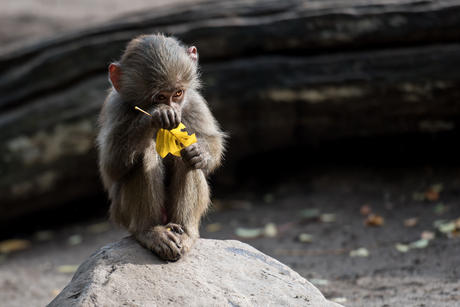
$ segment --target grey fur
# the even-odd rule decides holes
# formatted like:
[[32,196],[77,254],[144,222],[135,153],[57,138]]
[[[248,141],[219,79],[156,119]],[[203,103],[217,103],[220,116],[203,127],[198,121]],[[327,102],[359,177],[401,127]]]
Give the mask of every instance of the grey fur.
[[[175,39],[160,34],[140,36],[130,42],[119,64],[122,72],[120,93],[111,89],[103,105],[99,119],[100,131],[97,140],[99,151],[99,164],[102,180],[112,202],[110,211],[112,219],[118,224],[128,229],[143,246],[155,252],[166,260],[176,260],[189,250],[194,242],[199,236],[198,229],[201,217],[206,211],[210,203],[210,193],[206,177],[220,165],[223,156],[226,134],[222,132],[203,98],[198,91],[201,85],[197,64],[187,53],[187,48]],[[152,97],[160,91],[172,91],[178,89],[186,89],[180,111],[181,119],[189,133],[196,133],[198,143],[194,146],[202,161],[199,168],[191,167],[179,157],[169,155],[163,160],[155,150],[156,124],[146,115],[134,110],[135,105],[145,108],[150,114],[168,106],[153,104]],[[168,218],[166,224],[162,223],[162,207],[166,209]],[[165,188],[166,174],[170,179],[169,189]],[[189,148],[185,148],[182,154],[186,155]]]

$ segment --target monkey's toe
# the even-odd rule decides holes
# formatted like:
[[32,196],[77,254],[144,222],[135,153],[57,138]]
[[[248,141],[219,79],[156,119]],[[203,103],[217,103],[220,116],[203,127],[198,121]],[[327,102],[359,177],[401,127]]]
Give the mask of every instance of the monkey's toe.
[[184,231],[181,225],[173,223],[170,223],[165,226],[165,227],[178,234],[181,235],[185,232]]
[[162,246],[158,245],[154,250],[154,253],[158,255],[161,258],[166,261],[175,261],[179,260],[182,256],[179,249],[177,248],[172,248],[169,246]]
[[163,259],[167,261],[175,261],[179,260],[182,256],[181,232],[183,233],[182,227],[179,225],[170,223],[166,226],[164,226],[164,230],[157,238],[155,246],[153,251],[159,256]]

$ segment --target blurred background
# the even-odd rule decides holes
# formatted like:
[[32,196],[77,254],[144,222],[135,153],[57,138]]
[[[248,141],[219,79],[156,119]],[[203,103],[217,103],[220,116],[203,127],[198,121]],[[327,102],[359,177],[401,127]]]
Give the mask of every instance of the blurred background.
[[[285,263],[316,284],[327,297],[349,306],[381,306],[389,301],[389,293],[405,306],[427,295],[449,307],[460,299],[458,273],[452,269],[460,264],[457,234],[460,228],[460,100],[460,1],[369,0],[201,1],[99,1],[3,0],[0,12],[0,299],[9,306],[44,306],[69,282],[76,267],[97,249],[128,234],[107,222],[108,201],[99,178],[94,140],[97,133],[97,116],[110,84],[107,79],[107,65],[120,57],[127,42],[136,35],[161,31],[198,48],[205,86],[203,93],[223,130],[231,135],[224,165],[210,180],[213,191],[213,209],[203,221],[203,238],[240,239]],[[441,285],[447,294],[437,297]]]

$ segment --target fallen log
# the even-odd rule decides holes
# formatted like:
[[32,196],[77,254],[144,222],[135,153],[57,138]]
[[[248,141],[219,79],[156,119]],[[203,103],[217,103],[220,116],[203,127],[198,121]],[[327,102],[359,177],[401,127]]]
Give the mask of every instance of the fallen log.
[[205,95],[224,130],[230,132],[231,138],[225,166],[216,176],[214,184],[231,185],[235,182],[234,169],[243,158],[289,147],[351,137],[368,137],[409,133],[435,133],[457,130],[460,118],[460,72],[457,68],[460,61],[460,1],[361,1],[228,1],[167,8],[125,18],[106,26],[70,34],[0,55],[0,221],[95,195],[102,191],[98,176],[94,139],[97,132],[96,119],[109,84],[107,80],[107,64],[120,56],[126,42],[137,34],[158,31],[173,34],[188,44],[195,44],[199,50],[205,84]]

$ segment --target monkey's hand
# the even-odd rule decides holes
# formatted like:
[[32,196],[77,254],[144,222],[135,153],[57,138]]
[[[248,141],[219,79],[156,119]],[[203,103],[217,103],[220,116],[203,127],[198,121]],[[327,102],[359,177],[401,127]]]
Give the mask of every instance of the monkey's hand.
[[167,261],[177,261],[183,256],[182,235],[184,232],[181,226],[177,224],[170,223],[164,226],[156,226],[147,236],[139,238],[142,244],[148,249],[152,251],[158,255],[158,256]]
[[182,158],[182,160],[189,168],[194,169],[202,169],[206,167],[207,163],[207,158],[208,154],[207,153],[202,147],[199,143],[194,143],[189,146],[182,149],[180,153]]
[[180,109],[178,109],[165,105],[158,105],[154,110],[152,114],[152,125],[156,128],[160,128],[170,130],[176,128],[180,124],[181,120],[181,113]]

